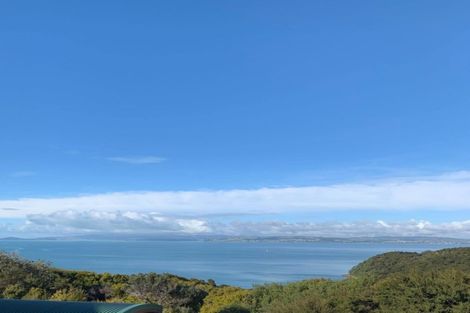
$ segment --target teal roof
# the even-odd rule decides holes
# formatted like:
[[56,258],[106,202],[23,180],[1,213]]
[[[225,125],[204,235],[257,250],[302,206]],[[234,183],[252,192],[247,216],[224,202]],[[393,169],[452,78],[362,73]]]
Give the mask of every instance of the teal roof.
[[133,304],[111,303],[87,302],[70,302],[48,301],[13,300],[0,300],[0,312],[3,313],[161,313],[162,309],[160,305],[146,304]]

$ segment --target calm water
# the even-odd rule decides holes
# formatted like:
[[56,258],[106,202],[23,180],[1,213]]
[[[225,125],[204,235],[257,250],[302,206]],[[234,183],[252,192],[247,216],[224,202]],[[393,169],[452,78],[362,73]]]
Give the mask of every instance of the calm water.
[[422,251],[453,247],[452,245],[438,244],[321,243],[285,243],[206,242],[184,241],[0,241],[0,250],[15,252],[29,259],[38,259],[51,262],[56,267],[114,273],[166,272],[188,277],[203,279],[213,278],[218,284],[228,284],[246,287],[256,284],[268,282],[284,282],[318,277],[338,279],[345,275],[351,267],[373,255],[389,251]]

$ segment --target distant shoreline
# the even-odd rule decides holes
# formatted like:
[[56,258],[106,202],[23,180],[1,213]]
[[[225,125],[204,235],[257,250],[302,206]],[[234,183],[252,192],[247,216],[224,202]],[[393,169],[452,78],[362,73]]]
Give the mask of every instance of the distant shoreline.
[[0,238],[0,241],[187,241],[222,242],[230,243],[235,242],[292,242],[299,243],[303,242],[308,243],[376,243],[429,244],[470,244],[470,239],[443,237],[353,237],[349,238],[339,237],[321,237],[299,236],[259,236],[255,237],[247,236],[190,236],[186,237],[180,236],[175,237],[163,236],[164,237],[143,235],[139,236],[116,236],[99,235],[95,236],[67,236],[23,238],[24,237],[8,237]]

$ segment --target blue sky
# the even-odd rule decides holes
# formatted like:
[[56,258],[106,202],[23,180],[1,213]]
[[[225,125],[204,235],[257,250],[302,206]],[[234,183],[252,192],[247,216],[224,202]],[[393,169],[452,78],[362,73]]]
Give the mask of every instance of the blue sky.
[[[2,234],[16,233],[35,234],[54,228],[53,212],[67,212],[77,221],[91,211],[120,215],[110,218],[116,223],[151,219],[149,213],[171,226],[150,223],[150,229],[179,230],[174,224],[194,223],[212,231],[217,223],[313,223],[309,230],[319,228],[318,223],[397,222],[403,227],[424,220],[440,227],[456,221],[464,229],[453,235],[470,236],[470,199],[462,197],[469,189],[470,88],[470,40],[469,3],[465,1],[342,1],[334,3],[321,1],[66,1],[0,1],[0,206],[8,209],[2,211]],[[438,206],[429,205],[425,197],[395,201],[387,184],[402,187],[412,194],[435,195]],[[172,201],[153,195],[130,207],[118,196],[141,191],[164,194]],[[90,200],[86,207],[78,204],[83,195],[101,197],[110,193],[119,194],[103,207]],[[323,188],[317,196],[283,196],[287,188]],[[206,192],[204,200],[185,195],[193,203],[180,199],[181,192]],[[25,202],[26,198],[39,200],[69,199],[72,203],[55,202],[44,204]],[[356,187],[363,193],[360,201],[348,196]],[[61,224],[60,233],[82,228]],[[371,200],[375,187],[387,190]],[[275,193],[258,195],[260,189]],[[334,199],[331,188],[340,190]],[[232,194],[241,190],[252,194]],[[27,228],[23,222],[40,228]],[[449,189],[445,196],[437,193]]]

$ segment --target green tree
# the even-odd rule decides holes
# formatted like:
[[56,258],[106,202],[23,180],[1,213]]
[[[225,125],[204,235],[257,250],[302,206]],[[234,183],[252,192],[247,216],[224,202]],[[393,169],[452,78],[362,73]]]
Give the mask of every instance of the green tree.
[[232,305],[225,307],[218,311],[216,312],[219,313],[251,313],[251,311],[247,308],[243,306],[239,305]]

